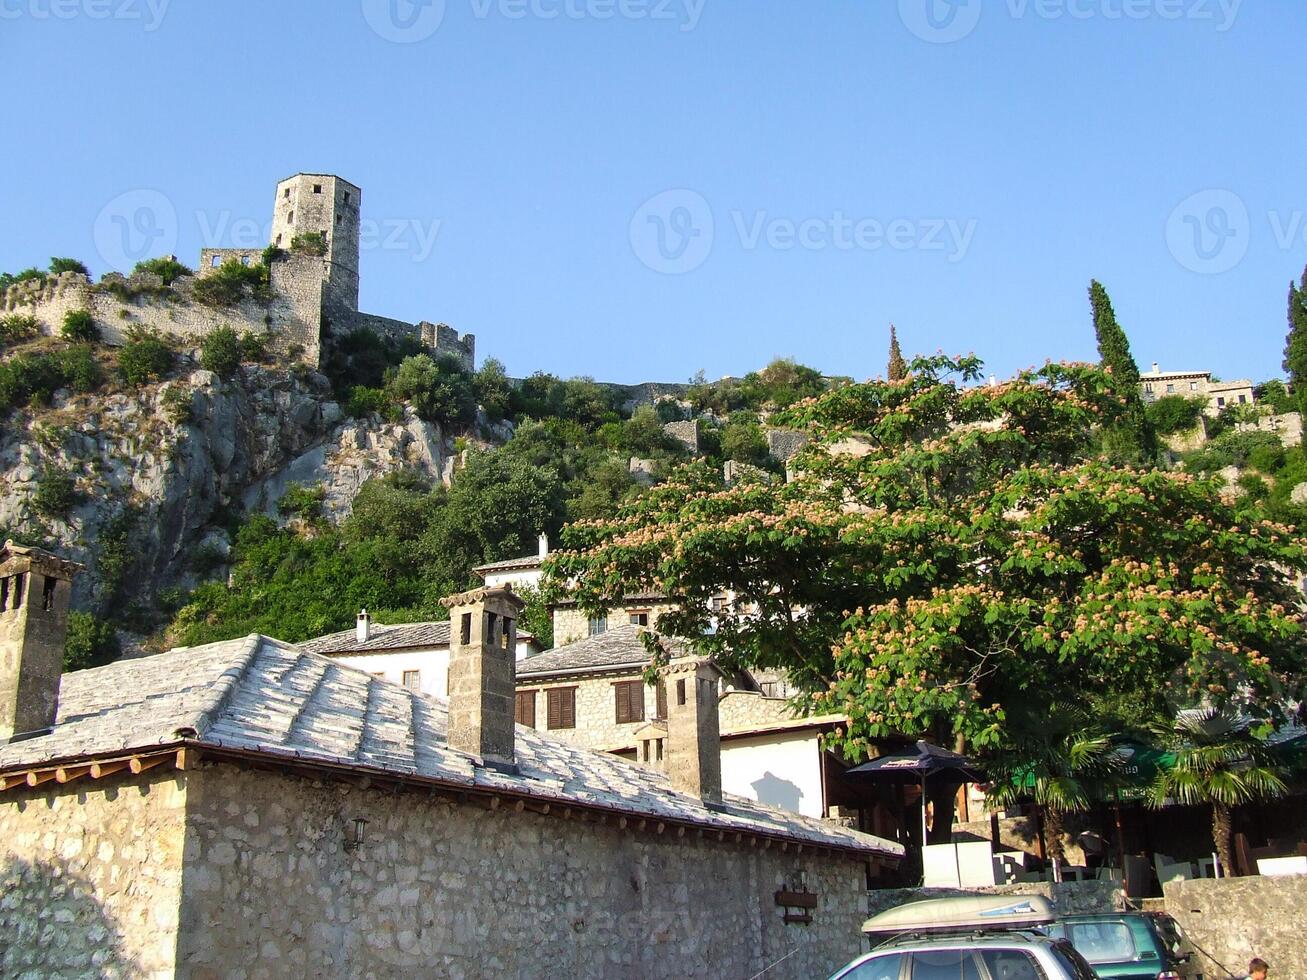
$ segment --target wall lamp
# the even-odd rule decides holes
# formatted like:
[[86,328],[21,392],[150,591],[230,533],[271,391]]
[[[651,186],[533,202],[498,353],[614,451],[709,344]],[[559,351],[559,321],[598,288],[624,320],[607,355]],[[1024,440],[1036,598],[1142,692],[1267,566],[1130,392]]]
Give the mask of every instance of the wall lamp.
[[358,816],[353,822],[353,831],[352,836],[347,836],[344,847],[345,851],[350,853],[357,852],[365,843],[366,830],[369,820]]

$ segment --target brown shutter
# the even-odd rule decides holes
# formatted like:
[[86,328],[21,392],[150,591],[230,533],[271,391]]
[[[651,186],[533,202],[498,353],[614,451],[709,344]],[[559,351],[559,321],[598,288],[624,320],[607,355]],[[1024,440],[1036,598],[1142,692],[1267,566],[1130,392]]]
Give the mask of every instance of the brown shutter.
[[560,691],[556,689],[551,689],[546,692],[547,696],[547,726],[550,730],[560,728],[561,706]]
[[644,697],[645,684],[641,681],[635,681],[628,684],[631,715],[631,720],[637,722],[643,721],[645,716]]
[[665,680],[659,680],[656,687],[656,720],[665,720],[668,714],[667,703],[667,693]]
[[619,724],[627,723],[631,720],[628,687],[625,682],[618,682],[613,685],[615,700],[615,721]]
[[575,700],[576,688],[568,688],[561,692],[563,697],[561,717],[561,727],[570,729],[575,727]]
[[552,729],[570,729],[575,727],[575,688],[556,688],[546,691],[547,703],[547,728]]
[[534,728],[536,724],[535,715],[536,691],[517,692],[515,702],[515,723]]

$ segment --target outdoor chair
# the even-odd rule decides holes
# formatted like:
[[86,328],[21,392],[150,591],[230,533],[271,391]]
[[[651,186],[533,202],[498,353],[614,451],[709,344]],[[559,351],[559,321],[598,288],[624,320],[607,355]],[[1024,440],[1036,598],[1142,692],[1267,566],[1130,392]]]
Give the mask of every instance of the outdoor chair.
[[1195,877],[1193,865],[1188,862],[1179,862],[1169,856],[1159,853],[1154,854],[1154,865],[1160,885],[1164,885],[1168,882],[1174,881],[1189,880]]

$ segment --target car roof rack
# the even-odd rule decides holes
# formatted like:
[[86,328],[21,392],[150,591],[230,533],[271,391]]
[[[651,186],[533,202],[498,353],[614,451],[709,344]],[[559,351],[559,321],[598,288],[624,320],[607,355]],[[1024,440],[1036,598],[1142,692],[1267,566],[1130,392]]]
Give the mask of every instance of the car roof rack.
[[870,918],[863,923],[862,931],[870,937],[885,936],[894,937],[950,934],[968,936],[990,933],[1023,931],[1047,925],[1056,919],[1049,899],[1035,895],[1010,896],[970,896],[919,901],[893,908]]

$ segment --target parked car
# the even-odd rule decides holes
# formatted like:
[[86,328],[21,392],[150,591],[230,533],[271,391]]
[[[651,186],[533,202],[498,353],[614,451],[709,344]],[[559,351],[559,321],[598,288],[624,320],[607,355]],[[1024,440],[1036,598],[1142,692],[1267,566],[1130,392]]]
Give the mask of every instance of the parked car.
[[1177,924],[1170,917],[1149,913],[1117,913],[1062,916],[1041,930],[1050,936],[1070,941],[1104,980],[1134,980],[1141,977],[1150,980],[1181,980],[1191,976],[1192,955]]
[[1034,931],[1055,921],[1049,902],[1038,896],[955,898],[917,902],[895,908],[867,920],[862,929],[875,948],[835,973],[831,980],[1098,980],[1094,971],[1066,940],[1053,938]]

